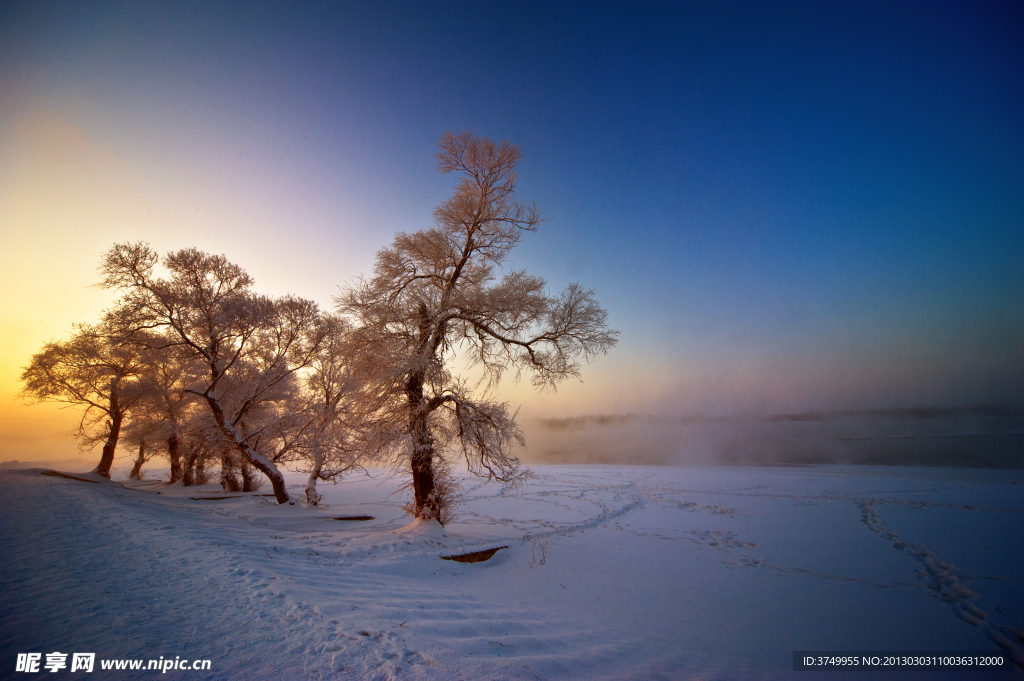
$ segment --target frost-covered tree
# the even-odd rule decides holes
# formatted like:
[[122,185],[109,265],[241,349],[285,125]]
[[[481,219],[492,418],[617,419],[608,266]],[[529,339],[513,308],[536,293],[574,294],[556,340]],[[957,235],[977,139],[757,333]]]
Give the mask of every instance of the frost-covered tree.
[[309,474],[305,490],[307,504],[316,506],[322,497],[316,490],[316,481],[335,481],[343,474],[358,466],[361,458],[367,455],[371,446],[365,438],[365,412],[359,383],[351,367],[350,329],[343,319],[331,316],[324,319],[326,332],[325,341],[314,358],[309,371],[304,378],[304,390],[302,394],[301,431],[296,449]]
[[180,446],[183,486],[201,485],[208,482],[209,473],[206,467],[207,462],[217,460],[223,447],[223,436],[208,408],[203,408],[190,411],[182,431]]
[[[142,478],[142,466],[146,463],[151,460],[154,455],[153,449],[147,449],[147,441],[145,432],[132,433],[131,441],[137,448],[137,454],[132,468],[129,474],[129,479],[138,480]],[[126,440],[130,438],[123,438]]]
[[524,440],[506,403],[475,394],[467,382],[450,373],[457,351],[481,366],[493,387],[507,370],[529,373],[537,387],[553,387],[566,378],[579,376],[581,361],[606,352],[615,344],[617,333],[606,326],[606,314],[590,291],[574,283],[557,295],[548,294],[544,280],[521,271],[505,271],[503,265],[524,231],[534,231],[542,218],[537,208],[515,200],[520,149],[509,142],[498,143],[466,133],[445,135],[439,140],[438,170],[461,175],[453,194],[434,210],[434,226],[417,232],[397,234],[392,245],[378,252],[372,279],[360,281],[338,297],[339,309],[353,320],[355,344],[361,353],[360,365],[377,388],[376,403],[380,431],[402,436],[396,450],[409,459],[416,517],[443,519],[445,496],[437,490],[438,476],[452,450],[460,451],[472,472],[514,485],[524,474],[512,448]]
[[295,439],[280,436],[282,423],[274,417],[291,418],[289,410],[281,408],[300,372],[310,366],[326,337],[322,314],[314,302],[291,296],[276,298],[258,295],[252,289],[253,280],[243,269],[224,258],[189,248],[168,254],[161,262],[167,276],[159,276],[156,270],[160,257],[146,243],[115,245],[101,261],[102,285],[122,291],[122,302],[109,319],[125,336],[145,331],[159,333],[162,339],[149,345],[155,348],[178,348],[204,366],[204,378],[186,390],[202,398],[223,438],[249,463],[269,479],[278,503],[290,501],[278,463],[287,460]]
[[108,478],[122,427],[127,414],[137,405],[142,395],[141,378],[144,367],[144,350],[134,343],[126,341],[105,324],[95,325],[79,324],[69,339],[47,343],[39,353],[35,354],[21,375],[24,396],[33,400],[62,402],[84,409],[77,433],[87,447],[103,441],[100,462],[93,472]]
[[140,459],[147,459],[165,451],[170,467],[169,485],[183,478],[182,450],[185,439],[185,431],[195,410],[199,407],[197,396],[187,390],[203,380],[203,366],[191,355],[164,338],[148,337],[146,341],[143,369],[141,376],[142,397],[133,411],[128,433],[133,443],[138,444],[140,449]]

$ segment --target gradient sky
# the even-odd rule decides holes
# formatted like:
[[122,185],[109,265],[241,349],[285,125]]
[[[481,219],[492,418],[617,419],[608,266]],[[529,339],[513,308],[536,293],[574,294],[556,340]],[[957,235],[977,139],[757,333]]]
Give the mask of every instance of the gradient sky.
[[550,219],[526,238],[511,260],[559,287],[573,280],[596,289],[621,337],[620,345],[555,394],[536,395],[525,382],[501,388],[525,417],[593,413],[766,413],[812,409],[1024,403],[1024,3],[854,3],[347,3],[0,3],[0,403],[0,458],[22,458],[66,444],[73,415],[44,406],[25,407],[17,399],[19,371],[45,341],[67,335],[73,322],[96,320],[112,296],[94,288],[98,259],[114,242],[146,240],[161,252],[189,246],[224,254],[252,272],[262,293],[296,293],[329,306],[338,286],[371,269],[374,255],[397,231],[421,229],[454,182],[434,169],[435,142],[442,132],[468,130],[521,144],[520,196],[537,202]]

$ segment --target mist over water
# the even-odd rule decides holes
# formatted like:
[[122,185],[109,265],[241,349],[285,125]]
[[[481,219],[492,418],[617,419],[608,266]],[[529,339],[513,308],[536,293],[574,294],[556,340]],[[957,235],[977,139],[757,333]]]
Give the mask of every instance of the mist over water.
[[951,409],[919,408],[722,417],[615,415],[535,420],[523,424],[528,443],[523,459],[530,463],[565,463],[663,465],[710,464],[732,465],[835,464],[935,466],[1012,469],[1024,469],[1024,410],[1010,406],[983,406]]

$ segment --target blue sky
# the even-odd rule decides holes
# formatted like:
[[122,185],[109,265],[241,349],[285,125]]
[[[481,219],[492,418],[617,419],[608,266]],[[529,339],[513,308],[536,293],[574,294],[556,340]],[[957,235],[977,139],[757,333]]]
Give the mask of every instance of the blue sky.
[[91,286],[99,256],[115,241],[146,239],[162,251],[189,246],[222,253],[250,270],[267,293],[295,292],[328,305],[338,286],[371,268],[374,253],[398,231],[422,228],[453,182],[434,170],[434,144],[444,130],[468,130],[521,144],[520,195],[539,204],[550,219],[522,242],[511,263],[546,277],[555,288],[574,280],[596,289],[621,337],[620,346],[555,395],[535,396],[526,384],[501,388],[526,414],[764,412],[825,408],[1021,402],[1024,372],[1024,3],[348,3],[78,3],[8,2],[0,5],[0,206],[3,285],[13,292],[0,311],[5,356],[0,359],[0,401],[14,414],[17,370],[45,340],[64,335],[72,322],[92,320],[110,299]]

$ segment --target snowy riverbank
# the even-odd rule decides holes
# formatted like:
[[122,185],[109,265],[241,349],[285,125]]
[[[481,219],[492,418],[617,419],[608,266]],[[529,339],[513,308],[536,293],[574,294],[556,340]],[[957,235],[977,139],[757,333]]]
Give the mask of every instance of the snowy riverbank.
[[[536,466],[533,480],[519,496],[473,479],[463,479],[469,502],[459,521],[446,527],[410,527],[399,495],[389,497],[404,480],[360,476],[323,489],[323,508],[279,507],[266,497],[250,495],[214,500],[189,498],[220,495],[217,488],[170,488],[152,483],[96,484],[40,475],[38,470],[0,470],[3,551],[0,555],[0,678],[33,678],[14,671],[17,652],[95,652],[98,659],[210,658],[211,671],[168,671],[181,678],[535,679],[822,678],[822,673],[792,672],[794,650],[989,651],[1023,658],[1024,600],[1024,473],[1017,471],[828,466],[762,468],[712,467]],[[440,560],[446,555],[508,545],[487,562],[468,564]],[[919,678],[973,678],[970,672],[928,673]],[[133,678],[132,671],[97,672],[96,677]],[[294,474],[288,480],[298,499],[304,476]],[[337,521],[331,517],[367,515],[372,521]],[[892,677],[861,672],[857,679]]]

